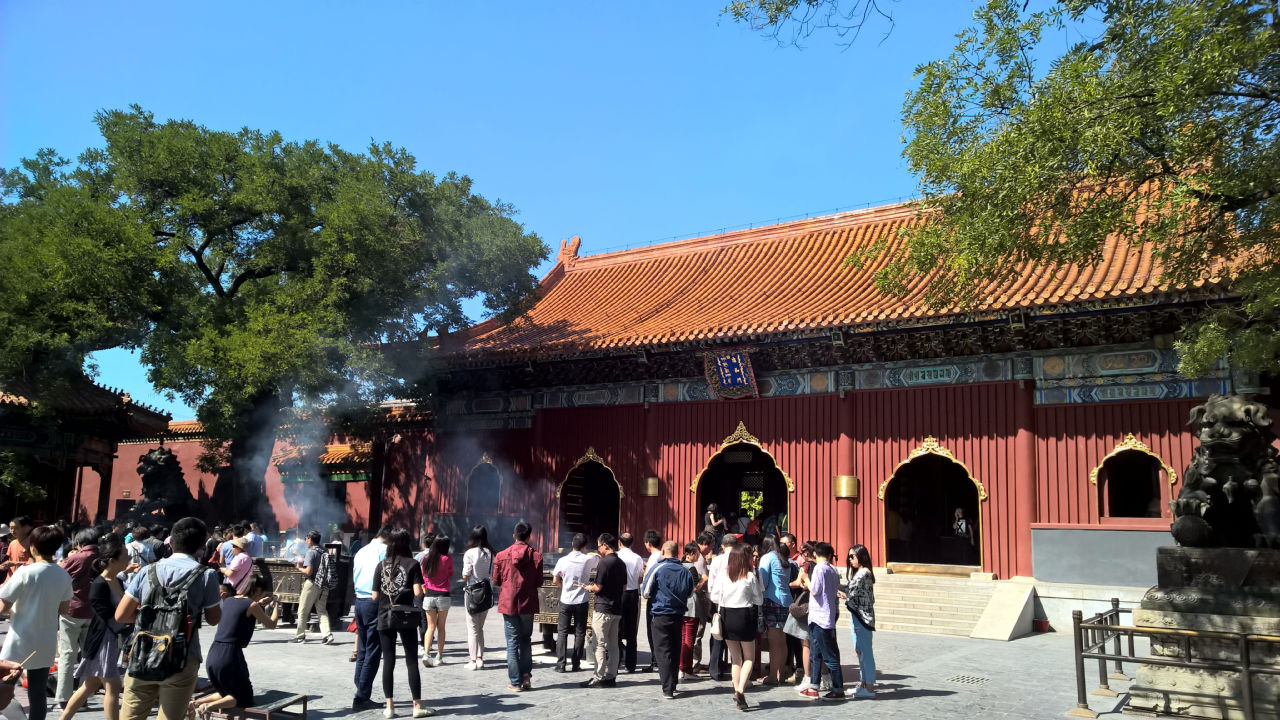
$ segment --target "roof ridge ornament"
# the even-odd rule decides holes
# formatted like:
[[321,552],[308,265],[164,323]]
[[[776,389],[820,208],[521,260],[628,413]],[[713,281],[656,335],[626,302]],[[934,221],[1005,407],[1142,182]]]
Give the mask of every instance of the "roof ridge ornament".
[[579,251],[581,240],[579,236],[574,236],[566,241],[562,239],[560,250],[556,260],[567,268],[573,267],[579,258]]

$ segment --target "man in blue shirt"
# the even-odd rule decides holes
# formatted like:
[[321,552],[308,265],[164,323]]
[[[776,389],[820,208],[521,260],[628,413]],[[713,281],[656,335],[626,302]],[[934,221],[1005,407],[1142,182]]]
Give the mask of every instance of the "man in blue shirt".
[[386,556],[386,541],[390,534],[390,527],[383,527],[375,539],[363,547],[355,555],[352,562],[352,579],[355,596],[355,619],[357,624],[358,642],[355,676],[356,691],[351,708],[356,711],[379,707],[379,703],[371,700],[372,686],[380,665],[381,648],[377,630],[377,606],[372,597],[379,567]]
[[263,557],[263,548],[265,537],[258,523],[254,522],[247,523],[248,531],[245,536],[250,542],[249,552],[252,557],[257,558]]
[[[187,592],[193,626],[188,653],[188,661],[183,670],[161,681],[140,680],[126,673],[121,716],[125,720],[145,720],[158,701],[161,715],[167,718],[181,718],[186,715],[187,707],[195,688],[202,659],[198,633],[201,616],[208,625],[217,625],[221,618],[218,574],[206,566],[202,576],[191,585]],[[187,517],[173,525],[171,540],[173,555],[155,563],[157,578],[162,585],[169,586],[178,583],[194,569],[204,567],[196,555],[202,551],[208,535],[207,527],[199,519]],[[138,572],[129,584],[115,614],[116,621],[128,624],[135,621],[141,602],[147,597],[150,586],[149,571]]]
[[647,570],[642,593],[649,601],[652,618],[653,655],[655,659],[665,699],[674,699],[678,679],[683,621],[693,589],[693,582],[690,572],[678,561],[679,545],[674,541],[667,540],[662,546],[661,559]]

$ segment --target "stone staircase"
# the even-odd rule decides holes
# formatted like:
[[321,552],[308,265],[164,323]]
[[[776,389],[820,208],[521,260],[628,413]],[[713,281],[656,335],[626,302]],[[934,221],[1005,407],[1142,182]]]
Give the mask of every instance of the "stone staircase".
[[996,587],[995,581],[963,578],[900,574],[877,574],[875,589],[877,629],[961,636],[969,636],[981,617]]

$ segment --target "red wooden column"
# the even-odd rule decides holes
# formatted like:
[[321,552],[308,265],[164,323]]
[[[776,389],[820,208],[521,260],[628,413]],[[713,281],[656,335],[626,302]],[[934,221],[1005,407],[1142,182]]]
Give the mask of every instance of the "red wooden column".
[[[853,393],[846,393],[841,399],[838,405],[838,431],[836,467],[838,476],[853,476],[855,467],[854,420]],[[839,497],[839,490],[842,484],[838,479],[832,484],[838,495],[835,500],[836,510],[836,531],[834,539],[837,562],[842,561],[853,543],[855,516],[855,497]],[[859,487],[854,483],[853,488]]]
[[1015,395],[1015,421],[1017,428],[1013,480],[1015,500],[1014,508],[1015,542],[1014,573],[1023,576],[1032,576],[1032,542],[1031,524],[1037,521],[1037,474],[1035,440],[1036,436],[1034,405],[1034,381],[1022,380]]

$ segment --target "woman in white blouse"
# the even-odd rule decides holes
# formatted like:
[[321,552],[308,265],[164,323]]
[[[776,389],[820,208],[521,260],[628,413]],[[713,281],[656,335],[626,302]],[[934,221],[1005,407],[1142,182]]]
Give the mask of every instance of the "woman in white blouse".
[[713,601],[718,605],[721,619],[721,632],[730,654],[735,705],[741,710],[745,710],[748,706],[743,693],[751,678],[758,624],[759,607],[763,601],[763,591],[754,561],[753,548],[749,545],[743,544],[734,548],[728,559],[726,571],[716,576],[716,582],[711,591]]
[[[493,596],[491,582],[494,553],[487,536],[487,529],[483,526],[476,526],[471,532],[463,558],[462,581],[465,587],[481,583],[490,583],[490,596]],[[469,659],[465,667],[469,670],[479,670],[483,668],[484,636],[483,628],[488,609],[473,614],[468,611],[466,617]]]

